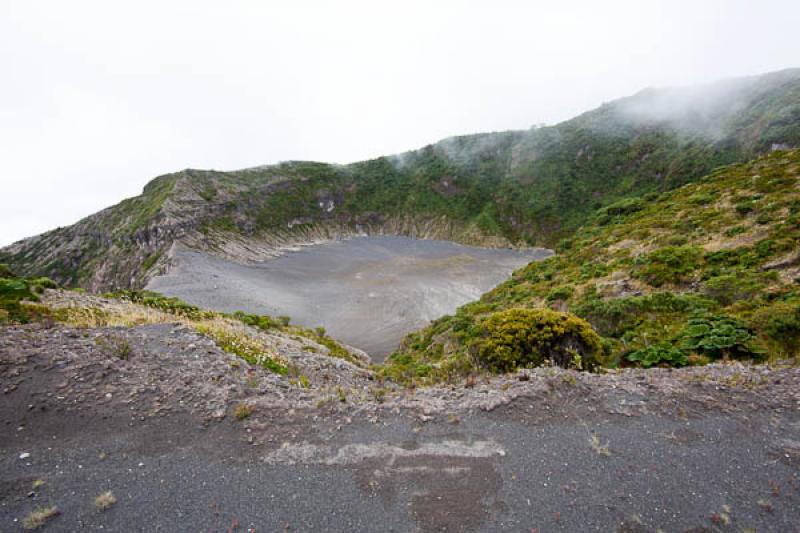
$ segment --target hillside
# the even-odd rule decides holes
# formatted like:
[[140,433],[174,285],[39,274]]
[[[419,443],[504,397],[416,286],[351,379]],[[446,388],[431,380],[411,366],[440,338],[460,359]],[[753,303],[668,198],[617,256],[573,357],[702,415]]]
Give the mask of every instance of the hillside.
[[390,358],[387,374],[402,379],[458,379],[481,368],[476,358],[486,335],[496,336],[497,316],[507,318],[509,308],[550,308],[570,312],[586,320],[602,338],[603,366],[635,366],[703,364],[718,358],[773,359],[797,356],[800,342],[800,151],[777,151],[748,163],[724,167],[696,182],[659,195],[649,194],[615,203],[597,211],[590,222],[561,244],[555,256],[517,270],[511,279],[484,295],[479,301],[463,306],[454,316],[442,317],[420,332],[407,336],[399,352]]
[[795,69],[694,88],[645,90],[554,126],[527,130],[456,137],[408,153],[340,166],[307,162],[292,162],[231,172],[187,170],[154,179],[141,194],[78,222],[17,243],[0,250],[0,260],[26,276],[48,276],[63,284],[97,290],[143,287],[150,277],[168,267],[171,248],[176,242],[242,262],[262,259],[294,244],[361,233],[394,234],[443,239],[486,246],[553,245],[574,232],[597,209],[628,197],[670,190],[697,179],[721,165],[745,161],[775,148],[800,145],[800,70]]

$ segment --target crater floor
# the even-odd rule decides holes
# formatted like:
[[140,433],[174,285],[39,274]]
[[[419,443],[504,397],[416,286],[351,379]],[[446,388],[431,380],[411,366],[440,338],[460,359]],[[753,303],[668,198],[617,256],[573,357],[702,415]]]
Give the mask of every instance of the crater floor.
[[294,323],[310,327],[323,326],[333,337],[365,351],[379,362],[397,346],[404,335],[472,300],[504,280],[516,269],[531,261],[547,258],[552,252],[542,249],[518,250],[469,247],[446,241],[420,240],[396,236],[358,237],[358,238],[308,246],[256,265],[242,265],[187,248],[177,251],[173,269],[166,275],[153,278],[146,288],[183,299],[195,305],[225,312],[240,310],[252,313],[291,316]]

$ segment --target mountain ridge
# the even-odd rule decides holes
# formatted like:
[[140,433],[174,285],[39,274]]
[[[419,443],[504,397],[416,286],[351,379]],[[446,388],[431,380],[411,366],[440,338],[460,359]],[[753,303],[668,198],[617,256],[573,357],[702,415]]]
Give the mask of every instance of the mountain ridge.
[[720,165],[744,161],[775,148],[800,145],[800,69],[790,69],[764,75],[723,81],[702,88],[649,89],[609,103],[553,126],[451,137],[417,150],[344,165],[293,161],[229,172],[191,169],[159,176],[146,185],[141,195],[125,200],[65,228],[59,228],[0,249],[0,259],[26,275],[46,275],[64,284],[99,290],[143,287],[150,277],[169,268],[170,249],[178,242],[240,261],[254,261],[279,253],[283,247],[358,234],[397,234],[487,246],[551,246],[571,234],[599,208],[627,197],[669,190],[701,177]]

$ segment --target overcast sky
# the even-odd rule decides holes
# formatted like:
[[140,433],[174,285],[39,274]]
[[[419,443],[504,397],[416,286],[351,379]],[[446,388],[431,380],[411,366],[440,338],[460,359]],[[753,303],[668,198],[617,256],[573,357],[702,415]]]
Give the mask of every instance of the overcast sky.
[[111,2],[0,0],[0,245],[77,220],[138,192],[154,176],[186,168],[234,169],[292,159],[348,162],[415,148],[454,134],[524,128],[541,123],[551,124],[647,86],[682,85],[800,66],[800,1],[545,1],[321,1]]

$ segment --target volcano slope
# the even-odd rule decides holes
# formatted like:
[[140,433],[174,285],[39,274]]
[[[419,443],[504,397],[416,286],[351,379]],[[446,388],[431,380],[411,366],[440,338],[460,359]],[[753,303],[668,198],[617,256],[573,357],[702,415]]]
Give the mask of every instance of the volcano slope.
[[[414,335],[386,366],[372,367],[364,355],[318,332],[265,316],[205,311],[173,299],[130,290],[107,298],[58,289],[50,280],[17,278],[5,268],[1,282],[4,327],[0,328],[1,432],[0,524],[12,532],[39,520],[52,532],[89,528],[122,531],[184,530],[481,531],[797,531],[800,515],[800,368],[796,363],[796,221],[800,153],[780,151],[747,164],[725,168],[692,185],[661,196],[606,209],[576,235],[584,236],[552,259],[530,265],[476,303]],[[604,336],[604,364],[596,373],[544,365],[494,375],[477,366],[465,375],[445,363],[471,356],[468,335],[481,330],[457,327],[454,319],[481,323],[482,315],[518,305],[568,307],[577,312],[585,294],[606,305],[623,302],[612,316],[635,333],[650,331],[653,341],[683,351],[683,329],[693,312],[729,315],[750,333],[751,355],[765,362],[695,353],[693,359],[665,358],[646,368],[648,360],[627,357],[637,349],[634,334],[617,337],[593,321]],[[629,298],[647,298],[655,290],[709,306],[699,309],[631,306]],[[688,272],[684,262],[653,261],[653,255],[665,246],[708,247]],[[724,292],[708,292],[708,279],[728,275],[756,290],[739,297],[740,285]],[[630,279],[601,274],[602,267],[631,273]],[[570,279],[574,292],[559,290]],[[441,343],[424,351],[422,342]]]
[[295,161],[231,172],[189,169],[153,179],[138,197],[128,199],[67,227],[59,228],[0,249],[0,263],[9,263],[20,275],[49,277],[61,284],[99,291],[144,287],[152,277],[170,270],[173,251],[183,245],[241,263],[262,261],[298,244],[334,240],[355,235],[394,235],[445,240],[485,247],[552,247],[562,238],[571,236],[598,209],[627,198],[668,191],[702,177],[721,165],[746,161],[778,147],[800,146],[800,69],[791,69],[757,76],[727,80],[702,87],[645,90],[552,126],[455,137],[406,153],[345,165]]

